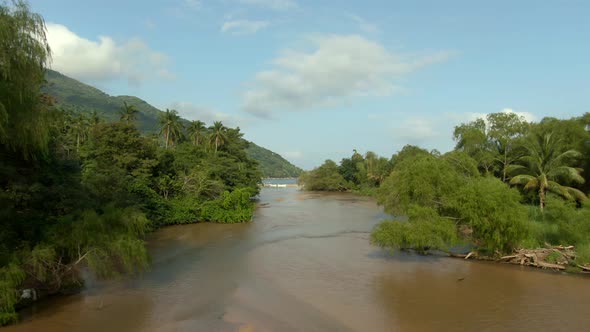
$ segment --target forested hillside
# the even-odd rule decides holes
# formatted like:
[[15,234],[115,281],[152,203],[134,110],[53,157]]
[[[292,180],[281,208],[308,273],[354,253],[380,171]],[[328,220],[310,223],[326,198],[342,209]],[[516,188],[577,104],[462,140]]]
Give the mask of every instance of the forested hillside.
[[275,178],[288,178],[297,177],[301,174],[302,170],[298,167],[292,164],[276,153],[250,142],[250,144],[246,150],[250,157],[259,162],[260,169],[264,177]]
[[[78,81],[53,70],[47,70],[45,78],[47,82],[43,87],[43,91],[55,98],[56,106],[69,110],[90,114],[96,112],[97,116],[111,122],[120,120],[120,110],[124,103],[134,107],[138,112],[136,116],[136,125],[141,132],[150,134],[159,132],[158,118],[163,112],[141,99],[133,96],[111,96],[96,88]],[[250,157],[257,161],[264,177],[297,177],[302,170],[293,165],[278,154],[250,142],[247,152]],[[188,125],[189,120],[181,119],[183,124]]]

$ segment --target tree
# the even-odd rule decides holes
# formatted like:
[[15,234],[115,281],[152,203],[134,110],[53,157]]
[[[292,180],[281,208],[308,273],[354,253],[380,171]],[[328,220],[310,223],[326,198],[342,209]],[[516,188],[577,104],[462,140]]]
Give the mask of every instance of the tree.
[[562,144],[562,140],[556,138],[551,134],[535,133],[530,140],[525,146],[527,154],[519,159],[523,165],[513,165],[509,168],[511,172],[522,173],[514,176],[509,183],[513,185],[524,185],[524,190],[538,190],[539,204],[542,211],[545,205],[546,193],[549,191],[557,194],[567,199],[573,199],[582,200],[586,198],[586,194],[575,188],[560,184],[569,181],[580,184],[584,183],[584,178],[580,175],[582,169],[572,167],[568,165],[575,159],[581,156],[579,152],[572,149],[563,151]]
[[91,115],[90,116],[90,124],[92,125],[96,125],[100,123],[101,123],[102,120],[96,111],[92,111]]
[[137,116],[139,112],[135,106],[131,105],[126,102],[124,102],[122,108],[121,106],[120,115],[120,120],[125,123],[129,124],[136,120]]
[[159,122],[161,127],[160,128],[160,134],[163,134],[165,139],[165,148],[168,149],[169,143],[172,142],[176,142],[181,138],[183,126],[181,120],[177,112],[178,111],[166,109],[166,111],[160,114]]
[[306,172],[300,176],[299,181],[302,183],[306,190],[319,191],[344,191],[348,189],[350,185],[339,172],[337,164],[331,160],[326,160],[322,165],[312,171]]
[[197,121],[192,121],[188,127],[187,128],[188,135],[194,145],[200,145],[202,137],[203,137],[206,129],[205,124],[205,123],[199,120],[195,120]]
[[457,143],[455,148],[456,150],[465,152],[478,161],[479,166],[482,170],[484,174],[494,174],[495,159],[496,155],[493,145],[490,141],[488,135],[488,130],[485,122],[482,118],[477,120],[455,127],[453,138]]
[[501,178],[503,182],[508,182],[508,172],[509,166],[513,164],[516,160],[522,156],[524,152],[520,141],[528,131],[530,126],[523,117],[511,112],[490,113],[487,117],[489,129],[488,136],[497,153],[495,159],[500,164],[501,174]]
[[210,138],[210,144],[214,146],[215,148],[215,153],[217,153],[219,146],[223,145],[226,141],[227,140],[226,133],[226,129],[222,123],[221,121],[215,121],[213,127],[211,128],[212,132]]
[[24,1],[12,1],[12,6],[0,2],[0,143],[7,149],[18,152],[27,158],[32,157],[38,152],[47,153],[49,137],[45,106],[41,99],[40,88],[44,81],[45,68],[50,61],[50,48],[47,41],[45,24],[43,18],[38,14],[30,12],[28,5]]
[[523,117],[511,112],[500,112],[488,114],[485,120],[480,118],[468,123],[455,127],[453,136],[457,143],[455,149],[459,151],[465,152],[476,160],[484,174],[495,175],[502,179],[505,183],[509,178],[508,167],[516,161],[523,153],[521,141],[524,136],[528,131],[530,126]]

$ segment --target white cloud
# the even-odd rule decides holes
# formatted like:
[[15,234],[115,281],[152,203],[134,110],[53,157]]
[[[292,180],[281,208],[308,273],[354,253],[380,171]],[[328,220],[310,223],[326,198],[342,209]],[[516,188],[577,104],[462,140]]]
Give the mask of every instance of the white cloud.
[[296,111],[305,110],[323,106],[339,104],[349,97],[356,96],[388,96],[400,89],[394,84],[396,80],[413,71],[430,64],[446,60],[451,54],[447,52],[438,53],[413,58],[392,53],[378,43],[357,35],[325,35],[309,38],[314,49],[310,52],[289,50],[273,61],[274,69],[259,72],[250,86],[243,94],[243,109],[252,114],[263,117],[270,117],[272,112],[285,110]]
[[236,35],[254,34],[260,30],[265,28],[269,26],[269,22],[265,21],[236,20],[231,20],[223,23],[222,28],[221,26],[221,31],[225,33],[230,33]]
[[204,122],[208,125],[212,125],[214,121],[222,121],[224,125],[230,127],[242,126],[248,122],[244,119],[225,113],[214,110],[209,108],[196,105],[190,102],[181,102],[173,102],[168,108],[176,110],[179,112],[180,116],[188,120],[200,120]]
[[[467,112],[467,113],[458,114],[456,113],[450,113],[448,114],[450,118],[454,119],[459,122],[468,122],[473,121],[478,119],[482,119],[487,122],[487,117],[490,113]],[[522,111],[515,111],[510,108],[505,108],[498,112],[510,114],[511,113],[518,115],[520,117],[524,118],[524,120],[528,122],[532,122],[536,121],[536,117],[533,113]]]
[[435,120],[422,117],[408,117],[399,126],[399,124],[394,127],[393,134],[397,141],[402,142],[405,144],[410,144],[419,145],[432,140],[441,136],[441,135],[438,129],[439,125]]
[[376,24],[367,21],[359,16],[352,14],[350,14],[346,15],[355,22],[357,23],[360,30],[366,33],[376,33],[380,32],[380,30]]
[[536,116],[533,114],[529,112],[517,111],[512,110],[514,109],[509,108],[505,108],[500,112],[505,113],[514,113],[519,116],[524,118],[527,122],[532,122],[536,120]]
[[298,6],[296,2],[292,0],[238,0],[241,4],[253,5],[265,8],[282,11],[293,9],[297,8]]
[[135,38],[122,43],[117,43],[113,38],[106,36],[99,36],[97,41],[82,38],[63,25],[51,23],[47,23],[47,38],[52,50],[52,68],[65,74],[81,80],[100,81],[119,79],[126,79],[132,84],[138,84],[142,81],[153,77],[168,78],[174,77],[166,67],[168,63],[167,55],[151,50],[141,39]]

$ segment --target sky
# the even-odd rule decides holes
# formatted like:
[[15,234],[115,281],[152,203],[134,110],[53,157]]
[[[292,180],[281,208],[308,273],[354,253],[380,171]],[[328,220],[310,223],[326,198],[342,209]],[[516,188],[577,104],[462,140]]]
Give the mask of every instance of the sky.
[[453,149],[452,133],[454,126],[494,112],[515,112],[533,122],[548,116],[566,118],[590,112],[590,1],[497,0],[493,1],[453,0],[360,1],[260,0],[172,0],[150,1],[30,0],[31,9],[44,17],[53,54],[52,68],[113,95],[135,95],[161,109],[176,109],[184,118],[211,123],[218,119],[228,126],[240,126],[247,139],[276,152],[300,167],[310,170],[329,158],[337,161],[352,154],[353,149],[363,152],[370,150],[388,158],[408,143],[443,152]]

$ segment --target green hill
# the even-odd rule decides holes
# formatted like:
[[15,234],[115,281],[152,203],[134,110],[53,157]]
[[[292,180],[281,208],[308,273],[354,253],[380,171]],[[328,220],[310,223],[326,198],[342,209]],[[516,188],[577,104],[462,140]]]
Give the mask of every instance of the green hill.
[[[82,112],[89,112],[96,111],[98,115],[110,121],[119,121],[119,111],[124,102],[136,107],[139,112],[137,124],[139,129],[146,133],[153,133],[158,131],[158,118],[161,111],[139,98],[132,96],[111,96],[96,88],[71,78],[55,71],[48,70],[46,76],[47,83],[43,90],[55,98],[58,106]],[[302,170],[293,165],[276,153],[261,147],[251,142],[247,151],[250,156],[259,162],[264,177],[298,177]]]
[[141,99],[131,96],[111,96],[98,89],[66,76],[56,71],[48,70],[46,76],[47,83],[43,91],[54,97],[59,105],[66,108],[77,110],[81,112],[87,112],[96,111],[101,117],[111,121],[115,121],[119,119],[119,111],[124,102],[134,105],[140,112],[138,119],[138,126],[141,131],[146,132],[157,132],[158,116],[162,112]]
[[283,178],[298,177],[303,170],[298,167],[293,165],[277,153],[261,147],[251,142],[250,143],[247,152],[251,157],[259,162],[261,171],[265,177],[278,178]]

